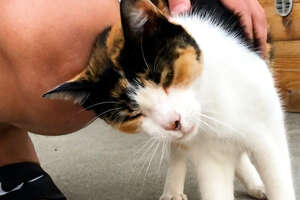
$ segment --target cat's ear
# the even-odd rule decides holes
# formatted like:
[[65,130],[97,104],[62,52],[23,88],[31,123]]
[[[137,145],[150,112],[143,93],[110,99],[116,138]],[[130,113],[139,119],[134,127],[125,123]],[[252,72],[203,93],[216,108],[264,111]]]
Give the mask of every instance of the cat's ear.
[[50,99],[55,99],[62,100],[71,101],[74,103],[82,105],[88,97],[90,88],[92,87],[89,85],[91,84],[80,81],[71,81],[73,82],[68,82],[64,83],[49,91],[42,95],[42,97]]
[[162,24],[168,21],[161,11],[149,0],[122,0],[121,3],[121,11],[122,25],[124,33],[125,39],[129,39],[136,40],[140,38],[144,33],[149,34],[156,31],[157,28]]

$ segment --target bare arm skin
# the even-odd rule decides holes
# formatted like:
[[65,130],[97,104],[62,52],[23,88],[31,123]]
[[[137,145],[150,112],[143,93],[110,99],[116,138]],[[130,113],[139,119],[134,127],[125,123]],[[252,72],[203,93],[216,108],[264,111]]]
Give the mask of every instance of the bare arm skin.
[[119,10],[117,1],[92,0],[80,1],[69,0],[59,1],[48,1],[30,0],[26,1],[10,0],[5,0],[0,3],[1,10],[0,17],[0,108],[0,122],[14,125],[20,128],[39,133],[48,134],[56,134],[72,132],[84,126],[93,117],[93,113],[83,112],[77,113],[82,109],[70,103],[46,100],[40,97],[44,92],[71,78],[85,68],[92,45],[97,34],[109,25],[119,19]]
[[11,0],[2,0],[0,4],[0,96],[0,166],[12,163],[28,161],[33,162],[39,162],[27,132],[28,131],[49,135],[58,135],[75,131],[83,127],[95,116],[91,112],[82,112],[80,107],[67,102],[46,100],[40,97],[44,92],[69,79],[85,68],[94,39],[102,30],[119,19],[119,5],[117,1],[96,0],[74,1],[76,0],[51,1],[29,0],[25,1]]

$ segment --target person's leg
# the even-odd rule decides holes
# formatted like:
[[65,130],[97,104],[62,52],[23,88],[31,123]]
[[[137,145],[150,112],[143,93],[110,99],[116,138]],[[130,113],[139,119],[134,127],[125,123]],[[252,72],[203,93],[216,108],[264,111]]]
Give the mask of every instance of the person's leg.
[[24,162],[30,162],[39,163],[39,161],[33,145],[27,131],[18,128],[10,125],[2,125],[4,124],[0,125],[0,166],[2,166],[15,163]]
[[39,161],[33,145],[27,131],[18,128],[13,126],[5,125],[1,124],[0,127],[0,200],[19,200],[23,199],[38,200],[44,199],[61,200],[66,200],[65,196],[61,192],[56,186],[49,175],[43,170],[39,164]]

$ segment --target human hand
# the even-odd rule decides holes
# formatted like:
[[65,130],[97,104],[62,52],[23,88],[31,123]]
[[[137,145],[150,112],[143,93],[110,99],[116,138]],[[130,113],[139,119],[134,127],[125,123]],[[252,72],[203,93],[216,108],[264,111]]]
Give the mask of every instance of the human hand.
[[175,15],[189,10],[191,6],[191,4],[190,0],[167,0],[169,1],[169,5],[170,9],[172,15]]
[[267,23],[264,9],[262,7],[258,1],[259,0],[242,0],[244,1],[236,0],[220,0],[224,5],[235,13],[240,15],[241,17],[241,23],[245,26],[245,30],[249,37],[253,40],[254,36],[258,39],[260,47],[261,52],[261,56],[265,58],[266,57],[267,45]]
[[[245,30],[251,40],[255,37],[259,40],[260,46],[261,54],[264,58],[266,55],[266,49],[267,43],[266,45],[267,35],[267,24],[264,10],[257,0],[220,0],[224,5],[235,13],[241,15],[241,23],[245,26]],[[169,0],[170,9],[172,14],[177,14],[188,10],[191,5],[190,0]]]

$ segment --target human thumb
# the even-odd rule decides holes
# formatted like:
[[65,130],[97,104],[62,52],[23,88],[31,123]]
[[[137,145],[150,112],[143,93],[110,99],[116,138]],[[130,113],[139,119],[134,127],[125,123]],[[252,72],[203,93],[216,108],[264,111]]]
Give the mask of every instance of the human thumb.
[[185,12],[189,10],[191,6],[190,0],[169,0],[169,4],[170,10],[172,15],[181,14],[179,13]]

